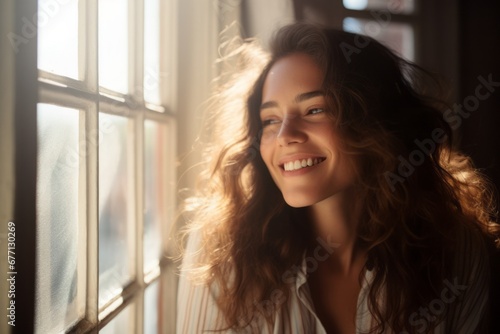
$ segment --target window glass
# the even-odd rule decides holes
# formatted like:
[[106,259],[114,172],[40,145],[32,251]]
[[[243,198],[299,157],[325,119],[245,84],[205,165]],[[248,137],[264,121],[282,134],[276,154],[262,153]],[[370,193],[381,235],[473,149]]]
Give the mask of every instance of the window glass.
[[37,333],[49,333],[60,332],[83,317],[85,312],[85,256],[79,256],[79,249],[86,249],[80,237],[79,224],[86,224],[78,220],[79,206],[79,163],[85,148],[85,143],[79,143],[79,110],[46,104],[39,104],[37,112],[38,143],[37,180],[37,269],[36,292],[36,325]]
[[131,180],[133,178],[130,151],[131,138],[129,138],[129,120],[125,117],[99,113],[99,250],[99,306],[102,306],[114,297],[118,296],[127,283],[131,281],[134,265],[132,256],[134,249],[134,231],[131,226],[135,220],[133,214],[134,203],[133,198],[133,188]]
[[165,180],[167,167],[164,163],[165,148],[166,130],[165,125],[146,119],[144,132],[145,134],[145,150],[144,185],[145,189],[144,193],[145,197],[144,210],[144,269],[146,272],[158,264],[161,253],[161,249],[162,225],[167,224],[165,217],[165,213],[166,209],[165,204]]
[[412,25],[401,23],[393,23],[383,26],[375,20],[366,20],[348,17],[343,20],[343,30],[351,32],[364,34],[372,37],[376,39],[393,50],[399,55],[409,60],[414,61],[414,31]]
[[158,280],[149,285],[145,291],[144,304],[144,334],[155,334],[160,333],[158,318],[158,314],[161,309],[160,293],[159,284]]
[[415,2],[414,0],[343,0],[343,4],[346,8],[354,10],[387,10],[392,13],[405,14],[410,14],[414,12]]
[[37,25],[38,28],[38,68],[43,70],[75,79],[79,79],[78,72],[78,0],[55,1],[53,0],[38,0],[38,10],[37,22],[26,21],[26,30],[31,28],[35,31]]
[[99,85],[114,91],[121,93],[128,93],[128,75],[129,71],[128,62],[128,8],[127,1],[119,0],[98,0],[99,20],[98,22],[99,26]]
[[144,0],[145,11],[144,42],[144,98],[147,102],[159,105],[161,104],[159,87],[160,75],[160,54],[159,50],[160,32],[160,0]]
[[[163,238],[174,196],[167,192],[167,179],[175,165],[166,159],[174,144],[168,140],[170,116],[159,114],[141,124],[150,114],[151,110],[164,110],[161,99],[165,76],[160,58],[160,39],[167,36],[160,32],[160,21],[173,19],[165,6],[171,7],[171,1],[143,0],[144,9],[133,0],[34,0],[38,7],[37,16],[23,19],[23,38],[37,45],[37,66],[40,71],[39,94],[44,103],[38,103],[37,229],[36,272],[35,318],[36,334],[86,331],[97,315],[96,332],[124,334],[140,332],[157,333],[166,322],[164,317],[174,312],[174,307],[160,309],[160,259],[165,242]],[[144,147],[137,151],[135,139],[137,126],[143,126]],[[99,310],[88,309],[87,300],[97,300]],[[147,282],[137,281],[138,271],[143,269]],[[69,79],[91,81],[76,86]],[[98,124],[94,124],[95,112],[98,112]],[[98,283],[91,276],[98,271]],[[126,307],[121,303],[134,300]],[[175,290],[175,284],[163,284],[168,286]],[[138,203],[143,211],[137,212]],[[141,239],[144,245],[138,248]]]
[[124,309],[115,317],[98,332],[101,334],[135,334],[134,325],[134,314],[135,304],[130,304]]

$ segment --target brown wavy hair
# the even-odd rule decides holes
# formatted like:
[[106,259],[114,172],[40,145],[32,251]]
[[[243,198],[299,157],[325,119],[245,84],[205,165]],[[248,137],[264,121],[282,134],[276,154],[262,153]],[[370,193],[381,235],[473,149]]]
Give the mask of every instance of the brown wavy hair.
[[[207,284],[216,284],[220,290],[217,301],[229,328],[245,328],[261,311],[255,306],[259,301],[269,299],[271,292],[280,289],[287,297],[289,288],[281,276],[293,266],[300,265],[304,253],[314,240],[310,219],[305,208],[292,208],[286,204],[281,193],[274,183],[259,153],[259,140],[262,128],[259,115],[263,84],[270,69],[277,60],[292,53],[303,53],[312,57],[326,74],[322,88],[331,104],[327,110],[333,117],[347,154],[357,157],[360,188],[359,198],[363,205],[357,236],[368,248],[368,260],[364,267],[374,271],[374,277],[368,296],[369,309],[376,321],[371,333],[381,333],[388,328],[398,332],[410,328],[408,321],[411,313],[438,296],[444,279],[452,276],[452,259],[457,246],[459,227],[477,231],[494,239],[499,235],[493,189],[487,181],[473,166],[471,160],[453,149],[451,127],[442,116],[447,105],[425,91],[434,77],[418,66],[401,58],[373,38],[302,23],[295,23],[279,30],[272,41],[270,56],[256,68],[251,66],[239,72],[215,99],[215,109],[219,110],[212,132],[212,140],[206,152],[206,171],[201,175],[197,196],[189,201],[192,214],[186,231],[201,233],[201,255],[194,269],[197,277]],[[240,65],[257,56],[244,45]],[[418,166],[401,171],[403,162],[419,156]],[[399,286],[385,292],[383,307],[377,302],[384,286]],[[440,141],[429,141],[438,130]],[[260,314],[271,322],[272,314]],[[427,150],[416,142],[427,142]]]

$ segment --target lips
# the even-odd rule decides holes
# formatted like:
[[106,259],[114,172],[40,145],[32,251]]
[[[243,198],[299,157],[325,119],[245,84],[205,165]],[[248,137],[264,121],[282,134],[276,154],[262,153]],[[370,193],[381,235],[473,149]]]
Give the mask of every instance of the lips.
[[326,158],[322,157],[308,157],[310,158],[297,159],[288,161],[281,164],[280,167],[284,169],[286,171],[294,171],[314,166],[326,160]]

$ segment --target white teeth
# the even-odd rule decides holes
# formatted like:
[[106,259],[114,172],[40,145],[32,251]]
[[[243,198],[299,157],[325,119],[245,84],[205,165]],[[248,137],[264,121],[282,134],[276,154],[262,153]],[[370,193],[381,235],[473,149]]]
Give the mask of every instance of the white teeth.
[[283,167],[285,171],[291,171],[296,170],[315,165],[323,161],[325,159],[319,158],[309,158],[307,159],[297,160],[284,163]]

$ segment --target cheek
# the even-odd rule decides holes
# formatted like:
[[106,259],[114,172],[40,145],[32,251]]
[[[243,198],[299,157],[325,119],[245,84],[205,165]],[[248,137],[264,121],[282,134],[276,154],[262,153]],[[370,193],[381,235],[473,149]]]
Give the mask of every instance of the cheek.
[[325,152],[325,154],[332,154],[335,156],[337,156],[339,152],[339,140],[332,132],[331,128],[323,126],[318,126],[308,132],[309,136],[309,140],[313,146],[320,150]]
[[270,168],[272,157],[272,153],[270,147],[271,146],[267,144],[262,142],[262,140],[261,139],[260,149],[260,153],[263,161],[268,169]]
[[262,147],[263,146],[268,146],[272,144],[276,139],[279,128],[277,125],[268,125],[263,131],[262,129],[261,141],[260,139],[261,145],[261,149]]

